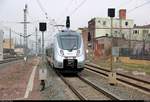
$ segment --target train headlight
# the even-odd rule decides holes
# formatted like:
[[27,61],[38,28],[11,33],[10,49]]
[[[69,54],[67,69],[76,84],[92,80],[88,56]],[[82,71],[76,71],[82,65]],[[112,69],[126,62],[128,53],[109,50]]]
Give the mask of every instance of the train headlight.
[[77,50],[77,52],[76,56],[80,56],[80,50]]
[[63,50],[60,50],[60,53],[63,57],[64,53]]

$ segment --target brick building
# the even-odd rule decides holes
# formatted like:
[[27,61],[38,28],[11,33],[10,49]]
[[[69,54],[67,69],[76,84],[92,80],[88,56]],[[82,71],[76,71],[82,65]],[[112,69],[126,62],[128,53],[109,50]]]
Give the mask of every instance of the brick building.
[[[82,28],[79,28],[77,31],[81,33],[82,35],[84,45],[85,53],[87,49],[88,51],[88,28],[86,27]],[[86,56],[87,56],[87,55],[86,54]]]
[[94,52],[95,57],[102,58],[108,58],[106,57],[110,56],[111,52],[111,46],[114,47],[119,47],[119,55],[122,56],[143,56],[143,51],[145,55],[150,57],[150,43],[146,42],[145,45],[145,47],[143,47],[143,41],[135,40],[129,40],[116,37],[110,38],[112,37],[102,36],[104,37],[99,37],[95,39]]
[[121,9],[119,12],[119,18],[113,18],[113,25],[112,23],[113,27],[112,34],[111,33],[111,19],[108,17],[96,17],[91,19],[88,23],[88,27],[89,33],[91,37],[91,41],[90,43],[92,44],[92,48],[94,49],[94,45],[95,47],[94,42],[95,42],[94,39],[99,37],[106,36],[110,37],[110,36],[122,38],[129,39],[131,39],[132,34],[134,25],[134,21],[131,19],[127,19],[126,16],[126,11],[125,9]]

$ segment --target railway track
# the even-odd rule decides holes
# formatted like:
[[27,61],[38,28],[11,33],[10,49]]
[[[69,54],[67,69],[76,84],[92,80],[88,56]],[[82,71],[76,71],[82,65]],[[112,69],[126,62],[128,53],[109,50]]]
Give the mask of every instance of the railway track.
[[111,93],[104,89],[98,86],[97,86],[88,80],[84,78],[79,75],[78,75],[74,77],[70,77],[72,78],[65,77],[61,74],[59,72],[55,71],[57,74],[63,81],[73,92],[80,100],[88,100],[92,99],[93,101],[93,99],[98,100],[122,100],[119,97],[112,93]]
[[[124,83],[134,87],[141,90],[149,93],[150,91],[150,82],[145,80],[139,79],[131,76],[125,75],[127,74],[119,73],[117,71],[116,75],[117,73],[117,80]],[[88,64],[87,65],[86,63],[85,68],[89,70],[103,75],[107,77],[108,77],[108,75],[110,72],[111,71],[100,67]]]
[[2,60],[4,61],[0,61],[0,64],[8,63],[14,61],[21,59],[23,58],[9,58],[7,59]]
[[[3,59],[5,60],[0,61],[0,64],[8,63],[14,61],[19,60],[24,58],[22,57],[13,57],[9,58],[10,57]],[[30,59],[32,56],[29,56]]]

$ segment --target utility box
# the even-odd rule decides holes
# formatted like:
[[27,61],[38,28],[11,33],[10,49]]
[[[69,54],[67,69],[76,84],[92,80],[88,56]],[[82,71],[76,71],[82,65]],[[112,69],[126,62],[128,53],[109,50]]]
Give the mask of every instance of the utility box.
[[47,69],[46,68],[42,68],[40,69],[39,70],[39,80],[46,80],[47,78]]
[[3,59],[3,38],[4,34],[3,30],[0,30],[0,61],[4,60]]

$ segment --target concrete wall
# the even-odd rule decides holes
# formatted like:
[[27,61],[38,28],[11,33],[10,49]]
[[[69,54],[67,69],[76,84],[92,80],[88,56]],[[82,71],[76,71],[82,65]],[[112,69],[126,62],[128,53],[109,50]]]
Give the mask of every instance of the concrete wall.
[[[94,44],[94,53],[96,57],[103,57],[101,58],[105,57],[110,56],[111,52],[111,44],[114,47],[119,47],[120,49],[124,48],[122,49],[130,49],[131,51],[131,53],[132,55],[141,56],[143,52],[143,41],[131,40],[132,41],[120,38],[113,38],[113,39],[111,42],[111,38],[107,37],[98,37],[100,38],[96,38]],[[150,56],[150,43],[145,42],[145,54],[149,56]],[[129,55],[130,53],[128,52],[124,52],[127,53]]]

